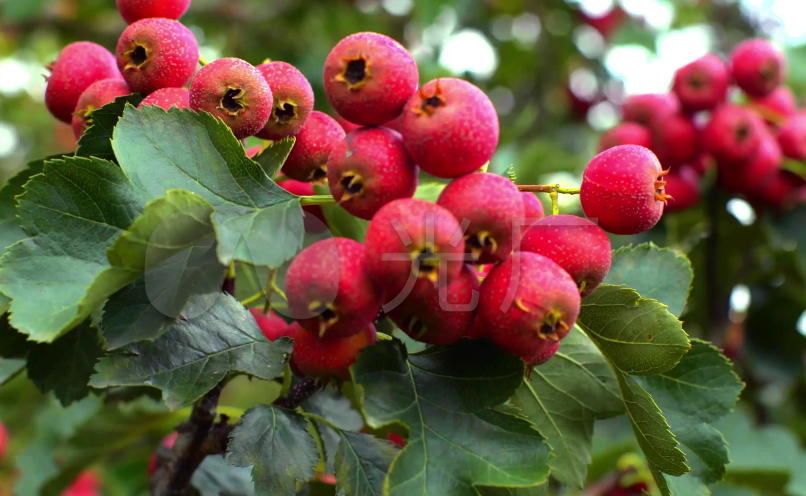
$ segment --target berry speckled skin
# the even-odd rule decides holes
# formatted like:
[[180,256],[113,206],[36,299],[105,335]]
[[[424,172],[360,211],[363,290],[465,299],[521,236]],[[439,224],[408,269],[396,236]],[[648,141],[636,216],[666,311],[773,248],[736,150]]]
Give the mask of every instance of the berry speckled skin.
[[337,113],[349,122],[366,126],[383,124],[394,119],[400,115],[406,103],[416,91],[419,81],[418,67],[412,57],[402,45],[387,36],[371,32],[364,32],[351,35],[341,40],[332,50],[325,61],[323,78],[326,96]]
[[774,124],[778,120],[794,116],[798,113],[798,106],[796,98],[790,89],[785,86],[780,86],[768,95],[764,97],[752,98],[751,100],[752,104],[765,120],[769,124]]
[[176,88],[185,86],[193,76],[199,60],[198,44],[192,32],[178,21],[159,18],[148,18],[135,22],[126,28],[119,39],[115,53],[118,68],[131,89],[144,95],[148,95],[156,90],[169,87]]
[[547,362],[552,358],[553,358],[559,349],[560,343],[548,340],[543,340],[545,341],[538,352],[533,355],[522,357],[527,366],[532,368],[543,364]]
[[377,211],[386,204],[396,199],[411,198],[417,188],[419,169],[405,152],[401,136],[395,131],[381,127],[360,128],[351,132],[332,149],[327,166],[328,183],[331,193],[340,206],[353,215],[369,221]]
[[278,338],[284,336],[293,337],[293,334],[289,332],[289,325],[280,317],[270,310],[268,314],[264,313],[262,308],[250,308],[249,311],[255,319],[258,326],[263,334],[268,340],[273,342]]
[[763,135],[754,157],[747,162],[738,166],[728,163],[720,164],[719,180],[721,185],[731,191],[744,194],[753,195],[754,191],[763,188],[781,168],[783,156],[781,148],[777,140],[772,135]]
[[93,83],[105,79],[115,78],[122,79],[114,55],[102,46],[89,42],[77,42],[66,46],[61,52],[57,60],[52,66],[45,95],[45,102],[48,109],[54,117],[68,124],[72,122],[72,115],[82,93]]
[[294,146],[282,168],[282,172],[290,178],[305,182],[322,182],[327,176],[327,164],[329,155],[334,147],[345,138],[344,129],[331,117],[319,111],[313,111],[302,129],[296,136],[296,141]]
[[731,78],[728,66],[719,56],[712,54],[708,54],[682,67],[674,75],[673,90],[677,96],[683,110],[690,113],[714,109],[726,100]]
[[533,225],[525,232],[519,250],[543,255],[561,266],[574,280],[580,290],[583,297],[592,293],[606,277],[611,265],[611,245],[606,232],[599,226],[587,219],[572,215],[554,215],[543,218]]
[[[304,225],[306,232],[313,233],[320,233],[325,231],[328,227],[327,221],[321,206],[317,205],[309,205],[303,207],[304,217]],[[311,196],[315,194],[313,184],[289,179],[283,179],[277,181],[278,186],[291,193],[298,196]],[[311,218],[309,216],[319,220],[318,221]]]
[[311,85],[302,73],[291,64],[284,62],[270,62],[255,67],[263,76],[270,88],[273,96],[273,108],[272,113],[266,125],[256,136],[262,139],[275,141],[298,134],[311,114],[314,106],[314,94]]
[[465,219],[470,222],[464,233],[465,239],[465,250],[469,257],[468,261],[482,264],[495,263],[501,261],[510,255],[517,244],[515,237],[523,233],[523,227],[518,227],[520,219],[524,218],[523,200],[519,189],[507,178],[492,173],[480,172],[463,176],[452,181],[445,187],[437,200],[437,204],[447,209],[461,224]]
[[675,95],[671,93],[666,93],[662,94],[647,94],[635,95],[627,97],[622,104],[623,121],[634,122],[646,126],[662,121],[668,116],[679,112],[680,105]]
[[570,275],[554,262],[544,256],[527,252],[516,252],[508,259],[494,268],[481,285],[478,313],[487,328],[487,334],[503,349],[520,357],[536,355],[544,345],[546,340],[559,341],[569,333],[576,321],[580,308],[579,290]]
[[362,126],[350,122],[346,120],[342,117],[337,114],[334,119],[338,122],[346,133],[348,133],[361,128]]
[[142,19],[149,18],[165,18],[175,20],[180,19],[186,12],[190,6],[191,0],[116,0],[117,9],[127,24],[131,24]]
[[[545,216],[543,205],[534,193],[530,192],[522,192],[521,196],[523,203],[523,216],[526,221],[527,225],[529,225]],[[525,228],[526,226],[521,227]]]
[[72,125],[73,130],[76,140],[80,139],[84,132],[91,126],[92,120],[92,112],[109,103],[112,103],[117,97],[131,94],[130,90],[124,81],[120,79],[115,78],[98,81],[89,86],[81,96],[73,112]]
[[732,74],[738,86],[751,97],[762,97],[768,95],[784,81],[785,75],[785,60],[782,53],[769,41],[762,39],[750,39],[739,44],[731,54],[730,62]]
[[663,214],[664,204],[662,200],[656,199],[656,194],[663,194],[663,186],[655,186],[663,171],[656,156],[648,149],[633,145],[623,145],[602,152],[591,160],[584,171],[580,194],[580,201],[586,216],[597,222],[602,228],[611,233],[625,235],[635,234],[649,230],[657,223]]
[[364,348],[377,342],[377,333],[373,325],[369,324],[361,328],[354,335],[343,338],[331,339],[319,339],[316,335],[305,330],[297,322],[290,326],[295,335],[293,347],[292,360],[299,372],[308,377],[346,381],[350,379],[349,367],[354,364],[359,354]]
[[675,114],[669,116],[661,122],[652,125],[653,139],[653,146],[649,147],[657,156],[664,168],[676,167],[693,161],[700,154],[699,132],[691,120],[681,114]]
[[753,112],[745,108],[734,105],[726,105],[714,112],[709,122],[702,131],[702,138],[704,147],[718,162],[722,162],[738,164],[743,163],[752,158],[756,151],[761,137],[761,130],[763,123]]
[[397,307],[388,312],[390,319],[414,340],[433,345],[450,345],[467,335],[476,318],[476,307],[473,294],[478,294],[480,284],[476,272],[468,266],[464,266],[458,277],[453,278],[446,286],[441,297],[439,287],[434,286],[418,294],[412,294]]
[[782,127],[778,136],[778,141],[784,156],[798,160],[802,160],[806,159],[806,114],[799,114],[788,119]]
[[674,212],[686,210],[696,205],[700,199],[700,179],[696,172],[689,166],[685,165],[671,171],[671,173],[664,177],[667,183],[665,187],[666,192],[670,197],[665,208],[666,212]]
[[241,139],[255,135],[266,125],[272,110],[273,99],[271,90],[260,72],[247,62],[236,58],[224,58],[212,62],[200,69],[193,79],[190,86],[190,107],[196,111],[207,111],[223,121],[230,128],[237,139]]
[[472,324],[465,333],[464,337],[471,339],[478,339],[486,337],[487,335],[486,325],[482,321],[478,315],[474,319]]
[[[364,266],[371,279],[379,286],[386,290],[387,301],[393,301],[405,287],[410,277],[416,277],[413,292],[429,289],[435,285],[444,272],[449,281],[460,273],[464,264],[464,242],[458,222],[449,211],[433,203],[419,199],[401,199],[392,201],[380,209],[372,219],[366,234]],[[426,261],[419,262],[419,272],[415,272],[414,262],[425,249],[434,256],[425,255]],[[393,257],[411,257],[400,260]]]
[[165,110],[175,106],[179,109],[189,108],[189,91],[184,88],[163,88],[152,93],[140,103],[139,108],[149,105],[155,105]]
[[414,94],[404,108],[402,133],[406,149],[412,158],[424,171],[439,177],[454,178],[476,171],[489,161],[497,146],[499,135],[498,117],[491,101],[481,90],[467,81],[451,78],[443,78],[428,82]]
[[363,269],[364,247],[358,242],[345,238],[329,238],[317,242],[304,249],[292,262],[286,275],[286,289],[289,309],[292,315],[307,331],[330,338],[346,337],[355,333],[375,319],[383,302],[383,293],[376,288]]
[[652,148],[652,135],[648,128],[642,125],[632,122],[624,122],[606,131],[600,138],[598,150],[601,152],[616,146],[631,144],[641,146],[648,148]]

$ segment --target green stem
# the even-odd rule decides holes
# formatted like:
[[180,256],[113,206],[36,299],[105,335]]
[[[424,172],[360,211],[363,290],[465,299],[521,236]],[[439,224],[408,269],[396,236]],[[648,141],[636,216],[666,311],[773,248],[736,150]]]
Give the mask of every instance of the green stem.
[[201,66],[205,66],[209,63],[201,56],[199,56],[199,63]]
[[517,185],[520,191],[524,192],[547,193],[551,193],[553,190],[560,194],[564,194],[573,195],[580,194],[580,188],[563,188],[558,184],[556,185]]
[[559,213],[558,196],[558,188],[552,188],[550,192],[550,196],[552,208],[552,215],[558,215]]
[[311,196],[305,196],[301,197],[301,205],[303,206],[320,205],[335,204],[336,200],[330,195],[313,195]]

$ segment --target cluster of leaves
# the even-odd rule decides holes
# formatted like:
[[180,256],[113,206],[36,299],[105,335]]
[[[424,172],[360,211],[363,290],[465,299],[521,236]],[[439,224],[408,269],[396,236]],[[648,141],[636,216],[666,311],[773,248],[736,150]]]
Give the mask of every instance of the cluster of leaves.
[[[75,411],[107,420],[85,424],[87,432],[66,427],[55,442],[27,454],[51,453],[68,436],[92,453],[71,450],[63,465],[20,478],[20,494],[44,487],[56,491],[100,455],[131,443],[107,433],[132,410],[101,405],[89,392],[110,388],[147,386],[159,389],[170,412],[155,413],[150,425],[172,419],[227,377],[238,373],[269,381],[283,376],[290,340],[266,341],[244,306],[220,288],[230,262],[249,267],[277,269],[301,248],[304,238],[300,199],[280,189],[271,179],[293,146],[292,140],[275,143],[252,161],[225,125],[205,113],[151,108],[136,110],[127,96],[99,111],[76,153],[32,164],[0,192],[0,236],[9,246],[0,260],[0,285],[5,313],[0,331],[0,382],[24,371],[35,384]],[[678,317],[685,307],[693,276],[688,260],[672,251],[648,244],[616,250],[606,283],[584,300],[577,327],[563,343],[556,357],[525,379],[523,362],[485,341],[462,342],[447,348],[433,347],[417,352],[401,340],[383,341],[362,353],[352,370],[351,400],[321,392],[295,411],[268,404],[245,411],[232,435],[227,459],[197,477],[195,485],[225,484],[213,476],[222,464],[249,468],[258,494],[291,495],[323,465],[331,467],[338,479],[336,492],[348,495],[545,495],[549,474],[563,484],[581,489],[586,480],[595,420],[626,415],[662,495],[709,494],[708,485],[724,479],[729,460],[727,442],[715,425],[735,406],[742,385],[727,359],[705,341],[689,340]],[[365,226],[325,209],[334,232],[361,239]],[[361,429],[381,432],[392,428],[407,433],[407,445],[401,450]],[[418,195],[429,196],[435,186],[426,184]],[[118,426],[128,437],[138,434]]]

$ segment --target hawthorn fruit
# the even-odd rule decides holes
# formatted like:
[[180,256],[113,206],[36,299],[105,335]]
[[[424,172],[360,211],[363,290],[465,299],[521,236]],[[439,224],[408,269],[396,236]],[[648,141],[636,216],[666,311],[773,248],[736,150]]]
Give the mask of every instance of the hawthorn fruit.
[[282,173],[292,179],[304,182],[323,182],[327,177],[327,162],[332,149],[345,138],[345,133],[342,127],[331,117],[319,111],[313,111],[299,133],[296,136],[296,141],[292,150],[282,168]]
[[265,126],[256,136],[262,139],[275,141],[298,134],[313,111],[314,103],[314,94],[311,85],[302,73],[292,65],[285,62],[268,62],[255,67],[262,75],[271,89],[273,100],[273,108],[268,121]]

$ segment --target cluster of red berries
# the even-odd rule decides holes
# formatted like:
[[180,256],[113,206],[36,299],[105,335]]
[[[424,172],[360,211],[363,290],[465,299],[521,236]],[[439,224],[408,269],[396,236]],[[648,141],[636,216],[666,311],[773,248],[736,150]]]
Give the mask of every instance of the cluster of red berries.
[[[671,197],[667,207],[670,212],[693,207],[700,199],[700,178],[715,166],[721,186],[730,192],[742,195],[754,206],[781,209],[791,206],[804,198],[806,180],[781,167],[785,156],[799,161],[806,159],[806,116],[799,109],[791,90],[783,84],[785,73],[785,61],[782,55],[770,42],[760,39],[752,39],[739,44],[732,53],[727,63],[715,54],[708,54],[681,68],[675,74],[672,91],[666,94],[647,94],[628,97],[622,104],[623,123],[605,133],[600,140],[600,151],[618,145],[633,144],[649,148],[655,152],[669,175],[665,177],[666,191]],[[732,92],[733,84],[741,90]]]

